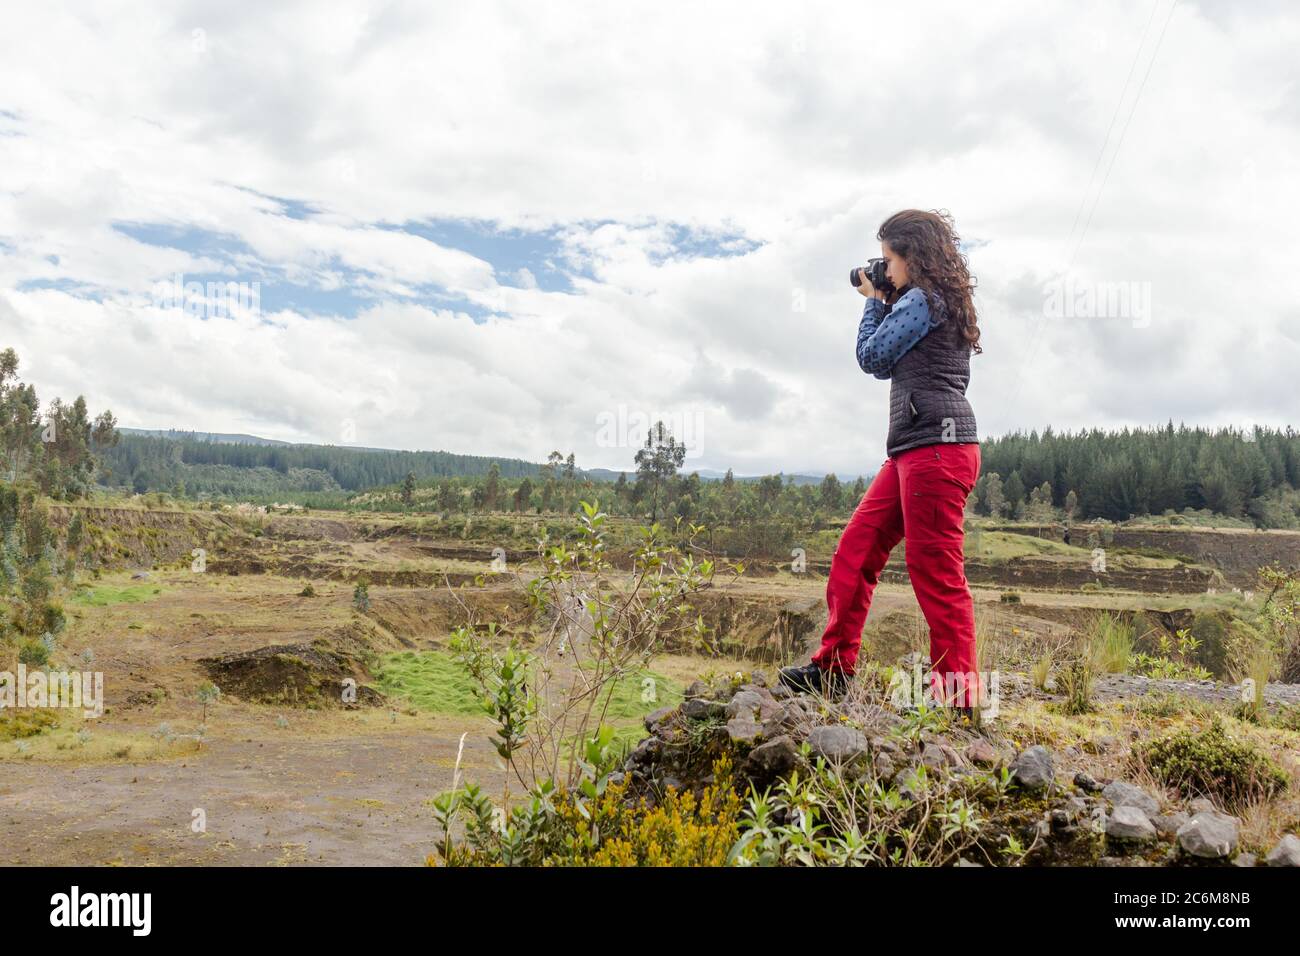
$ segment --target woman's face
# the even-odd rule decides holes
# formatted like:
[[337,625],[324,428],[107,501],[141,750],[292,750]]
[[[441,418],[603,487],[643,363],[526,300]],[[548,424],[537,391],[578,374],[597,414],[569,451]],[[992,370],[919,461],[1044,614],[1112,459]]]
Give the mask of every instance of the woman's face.
[[901,288],[909,284],[909,276],[904,259],[892,250],[888,243],[881,241],[882,255],[886,262],[887,268],[887,276],[896,288]]

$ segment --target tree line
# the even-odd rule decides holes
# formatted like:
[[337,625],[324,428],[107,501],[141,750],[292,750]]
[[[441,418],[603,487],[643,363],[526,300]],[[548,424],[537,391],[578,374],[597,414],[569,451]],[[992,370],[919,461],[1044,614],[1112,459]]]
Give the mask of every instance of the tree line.
[[1284,430],[1258,427],[1248,430],[1175,427],[1171,420],[1165,427],[1056,433],[1049,427],[1042,432],[1017,433],[981,442],[981,477],[974,494],[980,513],[1015,519],[1042,515],[1045,506],[1077,520],[1097,518],[1120,521],[1139,516],[1204,510],[1267,528],[1300,528],[1300,435],[1289,426]]
[[43,413],[34,386],[18,381],[18,356],[11,347],[0,353],[0,494],[0,663],[7,664],[13,655],[23,664],[38,666],[47,663],[67,620],[55,596],[59,583],[71,584],[84,534],[80,514],[71,517],[62,541],[47,517],[45,498],[72,500],[88,494],[97,469],[98,457],[118,441],[115,419],[109,410],[92,419],[83,396],[68,404],[55,397]]
[[305,491],[360,490],[400,483],[409,472],[421,479],[485,474],[490,463],[495,461],[502,477],[515,478],[540,474],[540,465],[516,459],[497,459],[439,451],[374,450],[325,445],[263,445],[205,441],[191,436],[177,438],[124,434],[118,444],[104,452],[101,482],[110,487],[123,487],[140,494],[146,491],[173,491],[180,484],[192,492],[239,494],[273,493],[275,489]]

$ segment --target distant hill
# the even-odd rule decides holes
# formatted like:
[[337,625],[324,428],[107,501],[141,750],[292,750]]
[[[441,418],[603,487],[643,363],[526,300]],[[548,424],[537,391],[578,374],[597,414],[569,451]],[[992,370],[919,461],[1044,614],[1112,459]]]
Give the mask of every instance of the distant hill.
[[[369,485],[352,485],[343,470],[318,467],[318,462],[301,470],[317,472],[316,476],[298,475],[291,490],[357,490],[396,483],[413,470],[418,480],[433,476],[466,477],[485,475],[492,462],[497,462],[503,477],[541,476],[541,464],[514,458],[493,458],[480,455],[453,455],[447,451],[407,451],[355,445],[309,445],[240,433],[183,431],[177,428],[117,428],[124,435],[178,443],[184,464],[224,464],[228,466],[252,468],[264,467],[287,474],[272,457],[205,453],[194,445],[232,445],[315,450],[308,458],[320,458],[324,455],[359,453],[397,455],[407,461],[408,467],[392,479]],[[595,481],[617,481],[622,474],[630,481],[636,480],[636,471],[616,471],[609,468],[577,468],[578,477]],[[686,466],[680,471],[684,476],[696,471],[704,481],[722,481],[728,472]],[[821,485],[824,475],[784,475],[788,485]],[[183,477],[168,473],[157,490],[166,490]],[[758,481],[763,475],[735,475],[736,481]],[[223,486],[231,484],[231,475],[223,472],[219,483]],[[446,457],[451,457],[457,466],[448,468]],[[133,479],[139,469],[133,466],[129,470]],[[186,488],[200,490],[187,482]],[[434,458],[421,460],[421,454]],[[328,472],[329,480],[320,480]]]
[[142,492],[159,491],[236,496],[260,496],[294,493],[343,493],[398,484],[411,472],[419,480],[486,475],[494,461],[503,479],[541,476],[541,465],[513,458],[464,455],[443,451],[410,451],[327,445],[297,444],[238,434],[121,428],[121,442],[101,453],[100,485]]
[[353,445],[331,446],[288,442],[239,433],[220,433],[185,431],[174,429],[154,429],[118,428],[119,432],[147,437],[163,438],[178,441],[193,441],[220,444],[313,448],[339,447],[358,452],[395,452],[399,450]]
[[267,446],[288,446],[293,443],[244,434],[236,434],[184,431],[173,429],[147,429],[120,427],[118,431],[125,434],[180,440],[189,440],[214,443],[256,445]]

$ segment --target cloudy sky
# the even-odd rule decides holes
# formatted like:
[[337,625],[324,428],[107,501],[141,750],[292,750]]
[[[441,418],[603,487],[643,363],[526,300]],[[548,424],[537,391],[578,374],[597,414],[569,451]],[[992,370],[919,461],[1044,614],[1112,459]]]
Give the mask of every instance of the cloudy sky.
[[553,448],[575,453],[580,467],[630,468],[646,421],[662,417],[692,449],[686,467],[869,475],[884,461],[888,383],[860,372],[852,352],[863,300],[847,283],[847,269],[878,253],[877,225],[900,207],[950,209],[976,276],[984,353],[973,357],[969,395],[984,439],[1014,431],[1158,425],[1298,425],[1300,141],[1300,12],[1289,2],[961,3],[616,4],[221,2],[26,4],[9,9],[0,43],[0,346],[12,345],[43,398],[85,394],[94,412],[109,406],[123,425],[252,433],[272,438],[544,459]]

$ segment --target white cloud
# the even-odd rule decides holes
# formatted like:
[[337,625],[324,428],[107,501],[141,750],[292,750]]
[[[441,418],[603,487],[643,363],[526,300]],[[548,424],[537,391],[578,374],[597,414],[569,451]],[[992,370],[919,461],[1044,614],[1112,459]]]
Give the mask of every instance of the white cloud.
[[[357,443],[529,457],[573,449],[580,465],[631,467],[633,450],[600,445],[598,417],[624,408],[690,411],[706,435],[700,467],[869,473],[884,459],[888,384],[860,373],[851,350],[862,301],[844,280],[847,267],[877,252],[876,225],[901,206],[948,207],[973,248],[985,353],[973,359],[970,396],[986,438],[1015,429],[1290,420],[1299,347],[1292,221],[1299,206],[1294,61],[1300,18],[1290,4],[1265,4],[1245,18],[1232,5],[1185,1],[1175,9],[1147,74],[1170,0],[1138,8],[1118,2],[1088,5],[919,3],[868,11],[858,5],[577,5],[365,3],[31,4],[8,13],[0,56],[0,344],[14,345],[44,398],[81,393],[125,422],[337,442],[341,420],[357,421]],[[157,278],[224,271],[248,281],[274,275],[370,304],[204,321],[152,308],[146,297]],[[391,227],[458,217],[560,231],[556,264],[572,272],[572,292],[557,292],[537,268]],[[1149,284],[1151,322],[1043,319],[1043,284],[1069,264],[1082,282]],[[166,224],[221,237],[230,256],[140,243],[113,225]],[[671,257],[674,224],[762,245],[727,259]],[[308,204],[317,214],[293,219],[271,196]],[[458,297],[439,306],[430,288]]]

